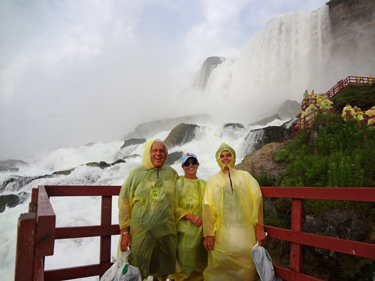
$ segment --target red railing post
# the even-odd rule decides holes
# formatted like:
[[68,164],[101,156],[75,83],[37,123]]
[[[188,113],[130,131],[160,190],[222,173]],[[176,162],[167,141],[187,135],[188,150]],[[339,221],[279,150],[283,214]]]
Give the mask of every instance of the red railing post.
[[36,212],[32,213],[27,213],[21,214],[18,220],[17,243],[16,253],[15,276],[15,281],[28,281],[33,280],[35,244],[36,226]]
[[46,191],[45,186],[39,186],[38,195],[37,221],[36,241],[35,256],[42,257],[46,256],[53,255],[54,251],[55,231],[55,223],[56,217],[49,199],[48,195]]
[[[298,232],[302,232],[303,228],[303,200],[301,199],[292,199],[292,221],[291,230],[294,231]],[[290,245],[290,269],[295,272],[301,273],[302,267],[302,244],[292,243]]]
[[34,270],[33,279],[31,280],[36,281],[44,281],[44,257],[35,257],[34,266]]
[[[112,196],[102,196],[101,215],[101,225],[106,225],[110,226],[111,225],[112,203]],[[111,254],[111,237],[110,235],[108,236],[101,236],[100,239],[100,263],[106,263],[110,262]]]
[[38,191],[37,187],[32,189],[31,200],[29,204],[29,212],[36,212],[37,210]]

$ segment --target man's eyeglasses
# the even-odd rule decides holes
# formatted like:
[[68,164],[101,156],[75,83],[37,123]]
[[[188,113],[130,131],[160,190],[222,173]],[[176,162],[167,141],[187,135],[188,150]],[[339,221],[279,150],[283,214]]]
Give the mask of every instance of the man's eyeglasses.
[[187,161],[182,165],[185,167],[189,167],[191,163],[193,165],[198,165],[198,161],[196,159],[192,159],[194,160]]

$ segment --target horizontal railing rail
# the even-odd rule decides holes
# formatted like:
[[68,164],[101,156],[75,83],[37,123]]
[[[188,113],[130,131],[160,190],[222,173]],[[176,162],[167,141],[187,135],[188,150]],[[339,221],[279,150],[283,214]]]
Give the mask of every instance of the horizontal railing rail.
[[[121,186],[39,186],[38,189],[33,189],[32,201],[30,206],[37,201],[37,212],[20,215],[28,218],[27,223],[36,229],[36,233],[35,245],[31,243],[33,237],[25,242],[24,239],[18,238],[18,244],[23,241],[22,248],[17,245],[17,256],[22,255],[25,248],[29,249],[28,255],[33,260],[26,260],[26,265],[20,266],[21,260],[17,259],[15,280],[32,280],[36,281],[47,280],[65,280],[102,275],[112,264],[110,260],[111,236],[121,234],[118,225],[111,225],[112,196],[118,196]],[[274,265],[276,276],[285,280],[304,280],[315,281],[320,280],[302,273],[302,245],[315,247],[367,258],[375,259],[375,245],[367,243],[336,238],[303,232],[303,200],[307,199],[318,200],[336,200],[370,202],[375,202],[375,188],[340,188],[296,187],[261,187],[262,193],[264,197],[292,198],[292,223],[291,230],[268,226],[264,226],[270,237],[290,242],[290,269]],[[69,227],[55,227],[56,218],[49,198],[55,196],[102,196],[102,206],[101,225]],[[49,270],[44,270],[44,257],[53,255],[54,240],[59,239],[64,239],[88,237],[100,236],[100,252],[99,263],[82,266]],[[22,279],[19,270],[25,270],[32,279]],[[23,227],[19,227],[18,233],[22,232]],[[31,224],[36,221],[36,227]],[[29,251],[35,246],[35,251]]]

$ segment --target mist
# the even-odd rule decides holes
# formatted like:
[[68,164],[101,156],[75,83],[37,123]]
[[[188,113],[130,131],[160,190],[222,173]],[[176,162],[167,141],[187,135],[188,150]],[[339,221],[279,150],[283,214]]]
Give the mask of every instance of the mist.
[[[242,98],[238,98],[242,91],[228,99],[235,91],[235,86],[229,86],[232,90],[215,92],[215,82],[211,82],[211,89],[203,96],[182,91],[191,85],[191,81],[205,59],[211,56],[239,59],[244,53],[249,40],[271,19],[290,12],[302,10],[309,13],[323,6],[326,1],[274,1],[263,3],[256,1],[234,1],[220,4],[216,1],[189,1],[188,5],[171,1],[125,1],[62,1],[56,2],[3,0],[0,4],[0,159],[25,159],[38,153],[62,147],[76,146],[91,142],[103,142],[121,139],[137,125],[144,122],[198,113],[217,114],[220,118],[213,119],[219,122],[248,121],[269,114],[257,103],[256,94],[250,101],[259,114],[243,115],[246,108]],[[239,68],[226,60],[227,68]],[[218,67],[216,76],[220,77]]]

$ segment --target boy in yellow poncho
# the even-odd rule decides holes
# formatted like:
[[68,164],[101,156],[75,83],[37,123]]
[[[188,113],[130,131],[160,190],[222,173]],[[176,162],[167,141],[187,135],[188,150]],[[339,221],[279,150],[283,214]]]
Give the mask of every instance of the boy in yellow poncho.
[[175,185],[178,175],[176,171],[168,166],[164,166],[168,152],[164,143],[159,140],[153,140],[146,143],[142,161],[142,165],[131,170],[120,191],[118,204],[119,210],[119,224],[121,231],[119,244],[118,259],[121,255],[121,251],[125,251],[127,247],[131,247],[131,253],[129,257],[130,263],[140,269],[144,278],[150,275],[162,280],[166,280],[168,275],[175,271],[176,256],[176,231],[174,215]]
[[202,204],[203,196],[206,184],[206,181],[199,179],[196,174],[199,164],[196,155],[192,153],[186,153],[182,158],[182,165],[185,175],[180,177],[176,182],[175,213],[177,233],[177,254],[178,266],[176,272],[167,278],[177,281],[199,281],[203,280],[203,271],[207,266],[207,252],[203,245],[202,212]]
[[229,146],[223,142],[216,153],[216,159],[220,167],[220,172],[211,177],[207,183],[203,203],[203,226],[205,239],[204,242],[205,248],[209,251],[208,262],[208,266],[204,272],[204,281],[213,281],[246,280],[250,281],[259,279],[256,268],[253,262],[251,254],[251,250],[258,239],[260,246],[264,243],[266,236],[264,231],[263,222],[262,194],[258,183],[248,172],[236,170],[234,167],[236,156],[235,151]]

